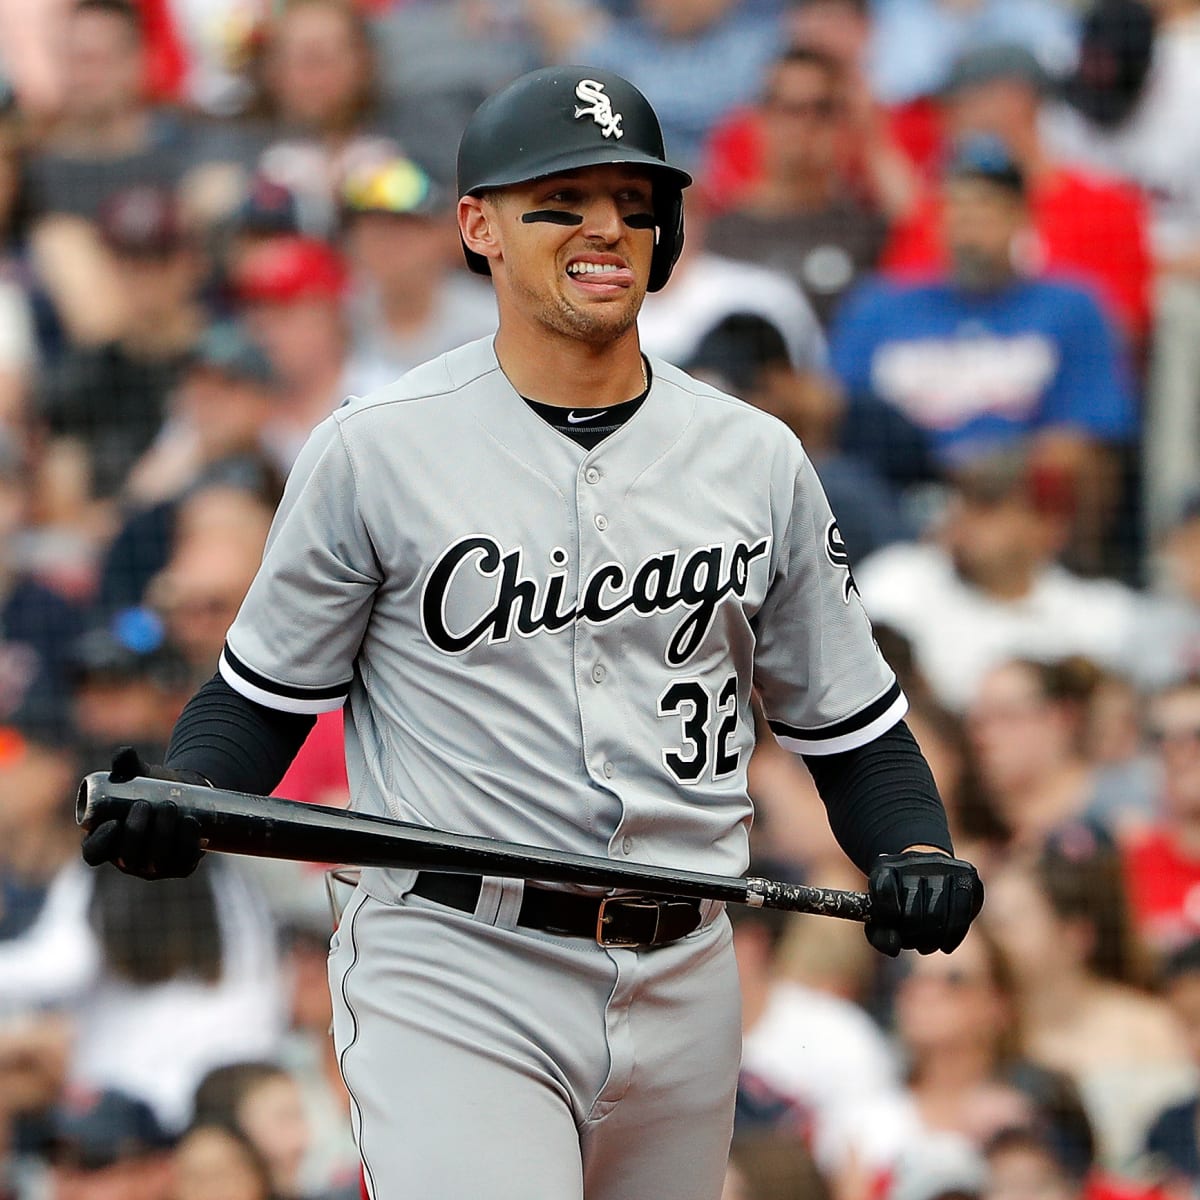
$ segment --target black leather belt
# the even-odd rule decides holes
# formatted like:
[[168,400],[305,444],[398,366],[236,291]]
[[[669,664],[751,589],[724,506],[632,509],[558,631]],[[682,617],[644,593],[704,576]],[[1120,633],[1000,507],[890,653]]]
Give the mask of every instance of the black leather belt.
[[[656,947],[675,941],[697,930],[703,920],[700,900],[633,894],[598,897],[575,894],[526,884],[516,924],[561,936],[592,938],[605,947]],[[410,890],[414,894],[465,912],[474,912],[482,889],[482,876],[421,871]]]

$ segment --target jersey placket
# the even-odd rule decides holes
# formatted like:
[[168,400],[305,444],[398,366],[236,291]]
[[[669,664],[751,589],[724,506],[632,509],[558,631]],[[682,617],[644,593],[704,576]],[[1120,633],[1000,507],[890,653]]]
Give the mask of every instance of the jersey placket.
[[[586,767],[593,782],[617,798],[621,815],[609,839],[609,854],[613,857],[628,857],[636,846],[628,827],[627,787],[622,786],[622,770],[627,758],[626,739],[621,735],[620,666],[616,653],[620,638],[619,619],[607,622],[580,621],[575,625],[574,666]],[[576,515],[579,545],[578,576],[581,588],[604,564],[621,562],[625,556],[619,552],[622,530],[619,488],[604,465],[603,444],[584,457],[576,476]]]

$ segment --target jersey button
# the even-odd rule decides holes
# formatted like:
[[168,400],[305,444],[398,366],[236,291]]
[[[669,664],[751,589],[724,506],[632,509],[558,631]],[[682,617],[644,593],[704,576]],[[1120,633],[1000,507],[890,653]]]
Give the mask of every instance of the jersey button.
[[602,772],[605,777],[611,779],[615,773],[615,765],[610,761],[605,761],[602,766]]
[[585,470],[584,477],[589,484],[596,484],[600,481],[601,475],[599,470],[594,467],[590,467]]
[[628,856],[633,851],[633,839],[627,836],[623,838],[621,845],[622,852]]
[[594,524],[598,530],[603,531],[607,529],[609,524],[608,518],[603,514],[597,514],[594,519]]
[[607,672],[605,667],[601,664],[596,664],[592,670],[592,678],[594,682],[599,683],[603,682],[606,677]]

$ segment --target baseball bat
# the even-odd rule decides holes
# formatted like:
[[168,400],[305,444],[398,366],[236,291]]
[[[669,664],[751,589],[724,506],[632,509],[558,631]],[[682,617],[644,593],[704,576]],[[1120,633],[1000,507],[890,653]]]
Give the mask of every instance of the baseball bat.
[[76,795],[77,824],[90,831],[109,819],[119,819],[134,801],[171,802],[199,823],[206,850],[262,857],[366,867],[411,868],[435,872],[470,873],[738,903],[866,922],[871,904],[867,894],[752,877],[740,878],[633,863],[439,830],[393,819],[290,800],[145,777],[115,784],[104,771],[86,775]]

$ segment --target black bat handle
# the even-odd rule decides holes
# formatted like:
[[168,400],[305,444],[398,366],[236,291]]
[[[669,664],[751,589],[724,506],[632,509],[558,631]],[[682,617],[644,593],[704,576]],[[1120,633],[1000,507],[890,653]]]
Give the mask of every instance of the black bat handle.
[[116,784],[99,771],[84,778],[77,795],[76,818],[87,829],[125,812],[134,800],[143,799],[153,804],[172,802],[199,822],[207,850],[294,860],[491,875],[747,904],[866,921],[870,900],[864,894],[764,880],[722,876],[597,857],[433,829],[388,818],[183,783],[146,778]]

